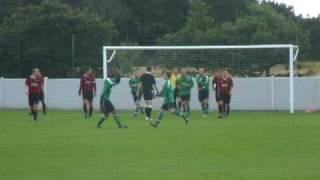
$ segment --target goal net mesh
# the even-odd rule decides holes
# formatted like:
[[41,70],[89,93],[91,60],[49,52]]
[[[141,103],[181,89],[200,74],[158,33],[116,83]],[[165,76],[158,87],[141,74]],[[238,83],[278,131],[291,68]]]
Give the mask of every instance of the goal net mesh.
[[[108,65],[108,72],[112,73],[114,69],[120,69],[123,74],[128,74],[135,68],[143,68],[151,65],[156,72],[163,70],[170,70],[176,68],[188,68],[191,74],[192,72],[201,67],[205,67],[208,73],[212,73],[218,70],[227,69],[236,77],[265,77],[274,75],[277,76],[288,76],[289,72],[288,70],[289,58],[289,48],[273,49],[209,49],[191,50],[187,49],[177,50],[116,50],[115,54],[112,60]],[[108,49],[107,53],[109,57],[113,54],[113,49]]]

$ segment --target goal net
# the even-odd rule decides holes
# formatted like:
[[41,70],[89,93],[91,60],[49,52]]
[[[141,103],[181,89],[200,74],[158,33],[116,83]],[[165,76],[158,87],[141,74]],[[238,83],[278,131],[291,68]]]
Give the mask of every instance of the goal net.
[[[120,70],[123,75],[129,77],[131,72],[135,69],[144,69],[148,66],[152,66],[156,76],[160,77],[162,71],[182,68],[186,68],[190,75],[195,75],[199,67],[204,67],[208,76],[212,78],[215,72],[227,69],[231,73],[235,80],[235,88],[233,94],[233,105],[236,109],[243,110],[289,110],[292,114],[294,111],[294,77],[297,73],[296,66],[296,61],[299,50],[298,46],[292,45],[249,45],[245,46],[103,46],[103,77],[111,76],[115,69]],[[214,98],[211,98],[210,102],[214,102]],[[210,93],[215,94],[212,90]]]

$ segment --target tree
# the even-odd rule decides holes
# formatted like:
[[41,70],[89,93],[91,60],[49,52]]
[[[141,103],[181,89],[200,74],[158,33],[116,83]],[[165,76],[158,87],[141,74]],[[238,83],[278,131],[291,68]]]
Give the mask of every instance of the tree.
[[172,33],[168,33],[158,40],[159,43],[163,45],[188,45],[209,44],[211,39],[215,39],[216,30],[214,18],[209,15],[211,10],[207,3],[201,0],[189,0],[190,7],[186,24],[183,28],[176,32]]
[[284,16],[289,18],[293,18],[295,19],[297,18],[294,12],[294,10],[293,6],[289,6],[283,3],[273,2],[275,1],[268,1],[264,0],[260,3],[265,4],[266,4],[270,6],[278,13]]
[[[112,39],[116,34],[112,23],[104,20],[95,14],[91,13],[87,10],[73,9],[66,5],[56,2],[49,2],[44,2],[39,5],[30,5],[19,8],[9,17],[5,21],[0,28],[0,35],[6,35],[10,34],[16,38],[17,46],[13,47],[19,54],[17,58],[20,70],[18,76],[23,76],[27,75],[32,67],[40,67],[49,77],[67,77],[72,75],[74,70],[71,68],[73,65],[82,67],[89,66],[100,66],[101,62],[97,60],[101,58],[101,47],[112,43]],[[76,61],[72,63],[72,54],[71,43],[72,35],[75,35],[77,56]],[[11,74],[7,71],[2,74]],[[12,69],[10,67],[2,69]]]
[[310,30],[310,52],[308,58],[312,59],[313,60],[320,60],[320,16],[316,17],[318,18],[307,19],[303,19],[301,20],[304,27],[304,29]]
[[129,8],[130,14],[130,18],[127,22],[128,29],[122,35],[127,35],[128,39],[141,45],[151,45],[155,43],[157,38],[162,36],[167,33],[174,32],[184,26],[186,19],[186,14],[188,10],[188,1],[184,0],[147,0],[149,1],[141,0],[120,0],[125,6]]
[[[307,52],[309,45],[308,32],[305,32],[302,27],[293,20],[278,13],[268,4],[250,4],[248,7],[248,15],[237,18],[234,22],[229,21],[219,24],[215,24],[213,18],[209,15],[210,9],[206,3],[200,0],[195,0],[191,6],[188,20],[185,26],[178,32],[165,35],[160,41],[161,44],[184,45],[202,45],[207,44],[214,45],[218,44],[223,45],[261,44],[294,44],[297,42],[301,46],[302,52]],[[270,54],[264,54],[268,51],[255,51],[259,53],[257,57],[269,56],[270,58],[263,61],[254,61],[242,60],[248,64],[246,64],[249,70],[248,72],[242,71],[246,68],[237,67],[237,69],[232,69],[237,73],[243,73],[253,75],[262,75],[264,74],[269,75],[269,70],[273,65],[281,63],[287,63],[287,52],[267,52]],[[245,57],[245,54],[238,54],[239,57]]]
[[211,7],[210,16],[214,17],[215,20],[218,24],[226,22],[232,22],[236,20],[237,18],[248,15],[249,13],[249,5],[258,3],[257,0],[203,0]]

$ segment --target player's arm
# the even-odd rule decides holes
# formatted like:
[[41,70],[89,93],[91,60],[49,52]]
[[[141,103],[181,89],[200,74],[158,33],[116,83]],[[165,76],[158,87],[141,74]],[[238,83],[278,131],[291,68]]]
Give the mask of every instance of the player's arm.
[[93,79],[93,85],[92,89],[93,87],[94,96],[96,96],[96,88],[97,90],[96,85],[96,80],[94,76]]
[[121,76],[119,71],[117,71],[115,75],[115,77],[116,78],[112,79],[111,87],[112,86],[118,85],[121,81]]
[[155,90],[157,95],[159,94],[159,91],[155,83],[153,86]]
[[136,95],[138,95],[140,91],[141,93],[142,91],[142,82],[140,81],[138,85],[138,89],[136,93]]
[[29,87],[30,81],[28,77],[25,81],[25,94],[27,94],[28,96],[29,92]]
[[141,76],[140,77],[137,89],[136,95],[138,96],[140,91],[141,93],[142,91],[142,87],[143,89],[142,84],[142,79],[143,75]]
[[189,88],[193,88],[194,87],[194,83],[192,78],[190,78],[189,83]]
[[156,87],[156,82],[154,77],[153,79],[153,88],[155,89],[157,96],[159,93],[159,91],[157,85]]
[[216,90],[216,86],[217,86],[216,82],[216,78],[214,77],[212,81],[212,88],[215,92]]
[[230,91],[229,93],[231,96],[233,88],[234,87],[233,80],[234,79],[230,78]]
[[131,81],[131,79],[129,79],[128,84],[131,89],[133,87]]
[[44,78],[42,76],[41,81],[40,87],[42,92],[44,92]]
[[207,85],[209,87],[210,84],[210,80],[209,76],[206,76],[206,80],[205,85]]
[[160,97],[164,97],[165,96],[165,92],[168,86],[167,82],[166,84],[165,82],[159,94]]
[[83,77],[81,77],[80,82],[79,90],[78,93],[80,97],[83,89],[84,84],[84,80]]
[[196,80],[197,86],[198,86],[198,90],[202,90],[203,82],[202,81],[202,77],[201,79],[200,75],[198,75],[195,80]]

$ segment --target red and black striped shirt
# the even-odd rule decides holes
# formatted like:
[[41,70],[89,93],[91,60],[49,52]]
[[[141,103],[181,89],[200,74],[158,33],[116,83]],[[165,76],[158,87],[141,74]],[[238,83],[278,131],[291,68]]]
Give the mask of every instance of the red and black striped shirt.
[[220,89],[219,82],[221,78],[221,76],[214,76],[214,79],[212,81],[213,89],[215,90],[216,94],[219,94],[220,93]]
[[218,85],[219,90],[221,94],[230,94],[231,91],[233,87],[233,81],[231,77],[226,77],[228,78],[223,77],[221,78],[219,78]]
[[29,76],[25,81],[25,84],[28,88],[29,93],[31,94],[36,93],[40,93],[42,92],[42,88],[44,81],[42,77],[34,76],[33,75]]
[[96,76],[92,75],[85,74],[81,76],[80,84],[80,88],[79,91],[82,92],[96,92],[96,84],[95,77]]

